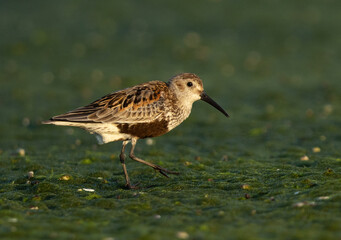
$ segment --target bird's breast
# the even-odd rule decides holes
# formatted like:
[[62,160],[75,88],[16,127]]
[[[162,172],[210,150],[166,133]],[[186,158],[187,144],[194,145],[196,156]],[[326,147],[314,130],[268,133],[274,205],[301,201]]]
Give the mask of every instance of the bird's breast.
[[166,113],[166,117],[168,120],[168,127],[169,131],[173,129],[183,122],[186,118],[187,119],[191,112],[191,106],[176,105],[176,106]]

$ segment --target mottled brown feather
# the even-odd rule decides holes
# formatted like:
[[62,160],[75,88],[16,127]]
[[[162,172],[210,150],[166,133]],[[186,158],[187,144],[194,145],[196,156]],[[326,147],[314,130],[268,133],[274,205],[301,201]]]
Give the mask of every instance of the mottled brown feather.
[[168,87],[165,82],[157,81],[153,81],[142,84],[109,94],[97,100],[86,106],[78,108],[67,113],[52,117],[51,120],[56,121],[82,122],[85,123],[138,123],[151,122],[157,119],[164,111],[164,104],[165,97],[168,93]]
[[158,119],[156,120],[148,123],[144,123],[128,124],[129,123],[118,124],[117,126],[120,130],[121,133],[129,134],[135,137],[137,137],[141,139],[151,137],[156,137],[164,134],[168,132],[168,123],[169,122],[164,119]]

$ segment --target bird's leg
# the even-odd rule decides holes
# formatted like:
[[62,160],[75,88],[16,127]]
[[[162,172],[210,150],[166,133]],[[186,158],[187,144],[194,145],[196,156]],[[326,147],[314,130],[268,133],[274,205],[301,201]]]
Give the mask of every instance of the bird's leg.
[[176,174],[178,175],[180,173],[176,172],[170,171],[157,165],[150,163],[139,158],[134,155],[134,150],[138,139],[132,138],[131,142],[132,146],[129,156],[132,159],[139,162],[147,165],[151,167],[155,170],[166,177],[168,177],[167,173],[170,174]]
[[120,161],[122,165],[125,176],[126,183],[126,187],[130,189],[133,188],[131,185],[130,181],[126,167],[125,162],[125,156],[126,158],[125,152],[125,148],[128,143],[129,143],[128,139],[127,141],[123,141],[122,147],[120,155]]

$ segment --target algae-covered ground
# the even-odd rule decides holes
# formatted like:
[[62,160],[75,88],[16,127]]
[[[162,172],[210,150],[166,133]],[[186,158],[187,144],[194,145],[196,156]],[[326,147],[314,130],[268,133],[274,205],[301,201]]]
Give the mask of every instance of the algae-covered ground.
[[[0,239],[244,239],[341,239],[341,45],[341,1],[316,1],[226,1],[220,0],[179,1],[12,1],[0,2],[0,185]],[[137,156],[171,170],[181,172],[179,176],[164,177],[148,167],[128,159],[127,166],[132,182],[139,183],[139,190],[124,189],[124,178],[118,156],[122,143],[117,142],[99,146],[93,136],[80,129],[67,128],[41,124],[42,120],[86,104],[110,92],[155,79],[165,80],[180,72],[194,72],[203,79],[206,92],[232,115],[229,119],[204,102],[195,102],[190,118],[170,133],[152,140],[140,140],[135,151]]]

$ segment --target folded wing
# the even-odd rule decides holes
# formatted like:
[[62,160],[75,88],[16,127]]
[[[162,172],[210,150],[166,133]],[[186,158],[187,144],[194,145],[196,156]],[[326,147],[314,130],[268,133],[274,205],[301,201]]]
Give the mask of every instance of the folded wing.
[[94,102],[86,106],[78,108],[67,113],[52,117],[50,121],[62,121],[86,123],[134,123],[151,122],[160,117],[164,111],[164,103],[165,97],[164,97],[167,87],[166,83],[158,81],[154,81],[147,84],[141,84],[133,87],[109,94]]

